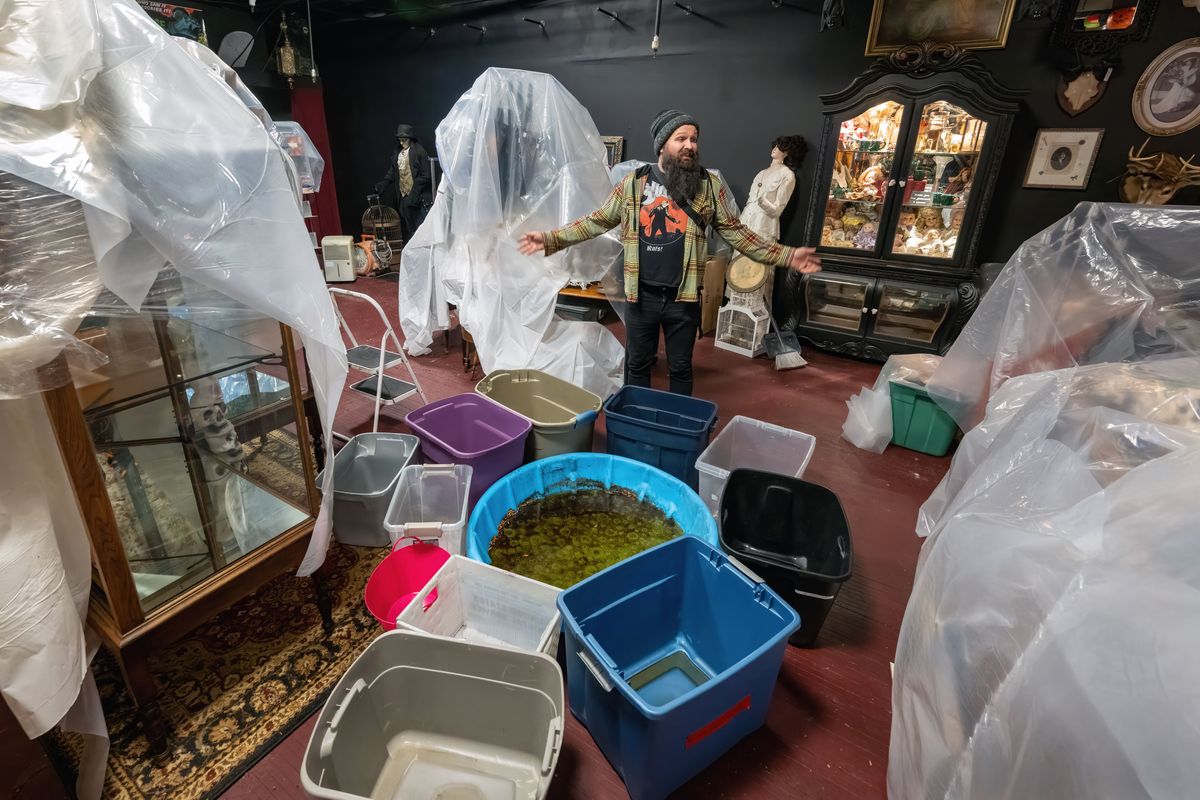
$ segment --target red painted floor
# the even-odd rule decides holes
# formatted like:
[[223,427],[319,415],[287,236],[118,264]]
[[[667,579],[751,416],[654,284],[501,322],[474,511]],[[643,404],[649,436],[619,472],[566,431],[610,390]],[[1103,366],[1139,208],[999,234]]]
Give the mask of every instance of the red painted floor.
[[[722,423],[738,413],[815,434],[819,442],[805,477],[834,489],[843,502],[851,527],[855,559],[853,578],[844,586],[814,649],[788,648],[767,724],[675,794],[679,797],[730,798],[884,798],[890,719],[890,669],[900,624],[912,581],[920,543],[913,532],[917,509],[939,481],[949,462],[892,447],[881,456],[858,450],[840,438],[846,400],[860,385],[873,383],[879,367],[806,350],[809,367],[778,374],[765,359],[751,360],[713,348],[711,337],[698,343],[696,355],[696,394],[719,403]],[[622,783],[581,725],[570,717],[565,744],[550,794],[551,798],[625,798]],[[225,793],[226,800],[272,797],[304,797],[298,778],[299,764],[313,723],[311,719]],[[473,383],[463,372],[455,333],[449,351],[436,342],[434,354],[414,360],[418,375],[430,400],[470,390]],[[371,402],[352,396],[343,402],[336,427],[345,432],[369,429]],[[351,289],[368,292],[395,314],[396,283],[361,280]],[[414,406],[411,401],[383,412],[381,430],[403,430],[402,415]],[[366,318],[346,307],[356,331],[373,332]],[[665,387],[665,359],[661,359],[657,384]],[[603,447],[601,420],[598,445]]]
[[[846,399],[863,384],[872,384],[879,367],[808,351],[809,367],[778,374],[764,358],[753,361],[713,348],[712,339],[704,339],[696,350],[696,392],[719,403],[722,422],[740,413],[814,434],[819,442],[805,477],[832,488],[840,497],[850,520],[855,557],[854,576],[842,589],[815,649],[788,649],[767,723],[674,795],[683,798],[883,798],[890,723],[890,670],[902,615],[911,586],[920,542],[913,533],[917,508],[937,483],[950,462],[891,447],[882,456],[860,451],[840,438]],[[626,797],[622,784],[581,725],[571,718],[550,796],[598,800]],[[225,794],[226,800],[306,797],[299,783],[299,765],[314,721],[310,719],[245,775]],[[438,342],[432,355],[414,360],[418,375],[431,400],[470,390],[475,382],[464,375],[455,333],[448,351]],[[41,758],[35,775],[15,768],[30,753],[4,747],[7,777],[21,776],[15,796],[61,796]],[[352,394],[345,399],[337,417],[337,430],[349,433],[370,429],[371,401]],[[396,307],[396,283],[362,279],[349,288],[370,293],[394,316]],[[378,333],[378,324],[346,304],[344,310],[362,340]],[[382,430],[403,430],[402,415],[417,404],[411,401],[382,413]],[[602,418],[597,432],[597,449],[603,449]],[[666,374],[660,369],[655,382],[665,387]]]

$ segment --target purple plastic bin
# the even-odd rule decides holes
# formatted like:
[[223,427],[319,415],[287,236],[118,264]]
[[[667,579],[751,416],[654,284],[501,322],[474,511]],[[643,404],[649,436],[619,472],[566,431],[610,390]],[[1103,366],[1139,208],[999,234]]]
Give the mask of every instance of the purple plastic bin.
[[473,508],[476,501],[493,483],[522,464],[526,439],[532,427],[530,421],[484,396],[474,393],[465,393],[431,403],[408,414],[405,421],[420,440],[424,463],[436,464],[464,464],[473,467],[473,475],[469,496],[469,505]]

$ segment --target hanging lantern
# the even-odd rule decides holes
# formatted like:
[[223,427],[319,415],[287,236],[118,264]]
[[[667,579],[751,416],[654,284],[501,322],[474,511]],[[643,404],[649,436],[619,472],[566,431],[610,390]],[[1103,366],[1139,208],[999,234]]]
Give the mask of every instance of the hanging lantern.
[[286,13],[283,13],[281,21],[281,28],[283,41],[276,51],[277,61],[277,72],[288,79],[289,87],[294,86],[294,78],[299,76],[297,52],[290,42]]

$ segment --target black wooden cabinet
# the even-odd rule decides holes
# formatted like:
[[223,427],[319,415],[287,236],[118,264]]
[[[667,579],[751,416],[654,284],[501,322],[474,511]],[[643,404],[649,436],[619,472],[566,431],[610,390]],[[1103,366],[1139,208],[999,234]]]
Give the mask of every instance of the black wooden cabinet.
[[975,57],[950,45],[927,43],[905,48],[882,58],[842,92],[823,96],[825,120],[806,228],[806,243],[820,250],[824,271],[811,277],[790,273],[781,295],[780,322],[806,341],[826,350],[881,360],[897,352],[945,352],[978,302],[976,251],[1021,93],[1000,85]]

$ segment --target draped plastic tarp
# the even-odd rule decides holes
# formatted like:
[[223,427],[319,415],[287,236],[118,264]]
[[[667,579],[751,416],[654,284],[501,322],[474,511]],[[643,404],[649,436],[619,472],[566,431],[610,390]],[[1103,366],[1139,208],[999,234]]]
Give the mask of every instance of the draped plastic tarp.
[[1191,796],[1200,779],[1200,685],[1195,678],[1200,649],[1195,620],[1200,619],[1200,486],[1200,358],[1193,356],[1136,363],[1091,365],[1012,378],[993,395],[985,420],[966,435],[946,478],[921,510],[921,532],[927,534],[897,648],[888,784],[891,798],[978,798],[1016,800],[1033,797],[1173,798]]
[[[106,356],[75,337],[84,314],[133,318],[153,289],[177,273],[184,296],[203,300],[178,307],[189,320],[213,323],[257,315],[286,322],[302,336],[327,440],[346,371],[345,354],[331,304],[303,222],[294,165],[273,138],[264,117],[240,98],[237,88],[156,26],[133,0],[60,0],[51,6],[39,0],[0,0],[0,219],[0,401],[22,403],[42,389],[72,381],[72,372],[55,360],[61,352],[77,377],[103,363]],[[58,721],[75,698],[60,679],[63,664],[76,669],[75,690],[86,667],[80,615],[64,594],[39,592],[47,570],[55,570],[73,587],[72,556],[52,539],[61,526],[44,522],[46,507],[63,499],[4,485],[2,503],[6,521],[27,520],[32,524],[5,527],[0,547],[6,613],[0,617],[0,685],[26,732],[36,736]],[[324,506],[301,572],[307,574],[321,564],[328,542],[328,512]],[[79,536],[70,548],[87,550],[87,540]],[[2,416],[9,422],[28,410],[12,410]]]
[[582,284],[603,279],[622,250],[615,232],[548,257],[520,255],[516,241],[523,233],[556,228],[597,209],[612,191],[600,136],[586,109],[553,77],[535,72],[492,68],[482,74],[437,127],[437,148],[444,175],[428,217],[404,249],[400,265],[399,298],[400,320],[409,353],[427,354],[435,331],[449,329],[448,303],[456,306],[461,325],[472,335],[484,370],[531,368],[545,371],[605,396],[621,383],[623,351],[615,337],[599,323],[564,321],[554,315],[558,292],[569,283]]
[[1200,257],[1197,250],[1200,208],[1081,203],[1070,214],[1023,244],[1006,264],[928,385],[930,393],[967,431],[982,419],[989,397],[1010,377],[1086,364],[1140,360],[1200,352]]

